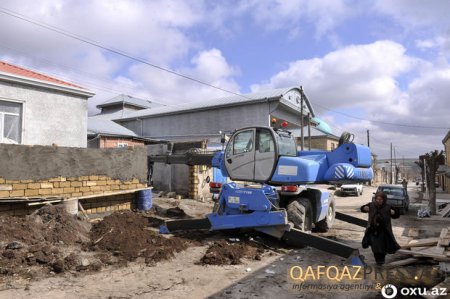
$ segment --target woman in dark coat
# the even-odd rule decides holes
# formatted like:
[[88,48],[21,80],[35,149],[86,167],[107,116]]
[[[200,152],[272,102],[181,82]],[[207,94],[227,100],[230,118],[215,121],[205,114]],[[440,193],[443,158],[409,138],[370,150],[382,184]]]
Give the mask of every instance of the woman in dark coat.
[[386,203],[387,197],[385,193],[381,192],[377,192],[375,195],[375,200],[372,202],[362,206],[361,211],[369,214],[368,221],[368,226],[366,229],[362,244],[364,249],[370,245],[377,264],[382,265],[385,261],[385,257],[387,253],[392,254],[396,252],[400,247],[396,241],[392,231],[391,218],[399,218],[399,211],[392,208]]

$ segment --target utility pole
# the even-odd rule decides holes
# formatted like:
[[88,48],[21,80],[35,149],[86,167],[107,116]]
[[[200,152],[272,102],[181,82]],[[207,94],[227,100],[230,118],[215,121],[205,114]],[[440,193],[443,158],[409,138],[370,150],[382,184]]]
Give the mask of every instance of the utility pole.
[[369,131],[370,130],[367,130],[367,146],[370,147]]
[[308,119],[307,123],[308,129],[308,148],[310,152],[311,150],[311,123],[310,118],[311,116],[309,112],[308,115]]
[[301,125],[301,149],[303,152],[304,148],[304,131],[303,133],[304,127],[304,117],[303,112],[304,114],[303,107],[304,100],[303,95],[303,91],[301,94],[301,121],[300,119]]
[[390,184],[393,184],[393,167],[392,169],[393,165],[392,154],[393,151],[392,142],[390,144],[390,166],[391,164],[390,171]]

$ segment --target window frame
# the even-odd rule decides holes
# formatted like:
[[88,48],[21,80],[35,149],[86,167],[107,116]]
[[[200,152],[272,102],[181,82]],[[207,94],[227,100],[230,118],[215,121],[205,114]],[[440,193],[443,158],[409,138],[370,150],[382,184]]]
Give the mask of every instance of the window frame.
[[6,112],[0,111],[1,119],[2,123],[0,126],[1,131],[0,134],[0,143],[4,143],[5,135],[4,137],[4,132],[5,126],[4,128],[5,115],[16,116],[20,117],[19,118],[19,126],[20,124],[19,137],[20,141],[16,143],[19,144],[24,144],[23,136],[24,128],[25,120],[24,122],[25,106],[25,102],[23,101],[0,97],[0,103],[3,102],[16,104],[20,105],[20,113],[16,113]]

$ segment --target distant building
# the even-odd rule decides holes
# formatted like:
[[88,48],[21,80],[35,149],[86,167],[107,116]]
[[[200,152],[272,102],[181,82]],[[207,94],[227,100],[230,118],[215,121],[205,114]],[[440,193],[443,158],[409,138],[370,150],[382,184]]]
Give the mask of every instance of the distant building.
[[443,145],[444,145],[445,155],[446,156],[445,165],[441,165],[438,170],[438,179],[440,180],[440,184],[442,185],[443,190],[448,192],[449,194],[450,192],[450,129],[449,131],[446,135],[442,141]]
[[9,143],[33,145],[50,145],[55,144],[59,146],[76,147],[86,147],[87,117],[87,100],[95,94],[90,91],[77,85],[18,66],[0,61],[0,143]]
[[143,137],[113,121],[115,119],[125,117],[137,111],[157,107],[161,107],[164,105],[126,95],[119,95],[97,106],[101,111],[96,115],[89,117],[88,122],[88,147],[93,148],[112,148],[135,147],[135,146],[142,147],[147,144],[158,143],[158,141]]

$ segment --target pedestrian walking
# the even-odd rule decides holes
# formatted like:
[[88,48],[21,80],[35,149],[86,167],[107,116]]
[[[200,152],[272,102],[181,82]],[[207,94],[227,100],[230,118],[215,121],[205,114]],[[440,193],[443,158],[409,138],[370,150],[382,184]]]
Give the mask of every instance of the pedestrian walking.
[[394,254],[400,247],[396,241],[392,229],[391,218],[399,218],[399,212],[397,209],[393,209],[390,205],[386,203],[387,195],[382,192],[376,192],[374,201],[365,205],[361,206],[361,212],[368,213],[368,224],[362,242],[363,248],[371,247],[377,265],[383,265],[385,262],[385,258],[386,254]]

